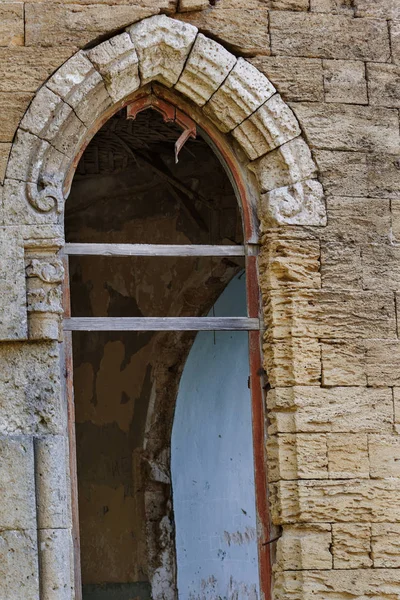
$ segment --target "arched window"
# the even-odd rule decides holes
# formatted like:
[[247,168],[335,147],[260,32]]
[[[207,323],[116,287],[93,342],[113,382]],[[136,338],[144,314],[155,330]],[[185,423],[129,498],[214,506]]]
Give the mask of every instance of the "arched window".
[[149,94],[111,117],[94,137],[80,159],[65,209],[66,261],[71,297],[63,329],[72,332],[73,360],[74,424],[76,440],[78,498],[75,512],[76,530],[79,520],[83,600],[143,598],[258,598],[269,576],[268,525],[264,448],[259,300],[256,262],[258,249],[251,220],[243,207],[250,189],[231,155],[219,153],[212,127],[205,121],[200,125],[169,100]]

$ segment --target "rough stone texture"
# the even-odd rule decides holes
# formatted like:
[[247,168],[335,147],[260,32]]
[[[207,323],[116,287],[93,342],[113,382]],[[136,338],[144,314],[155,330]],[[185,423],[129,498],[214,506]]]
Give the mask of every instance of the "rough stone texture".
[[372,17],[384,19],[400,19],[400,7],[397,0],[380,0],[378,3],[373,0],[354,0],[355,12],[355,16],[360,17]]
[[367,179],[368,195],[374,197],[400,199],[400,165],[397,153],[393,155],[387,154],[367,154]]
[[399,493],[400,484],[398,479],[366,480],[355,480],[312,480],[284,481],[270,485],[272,497],[272,520],[277,525],[286,523],[341,522],[347,523],[352,522],[364,523],[375,522],[400,522],[400,509],[398,503],[393,502],[393,498]]
[[331,525],[327,524],[311,524],[307,525],[290,526],[286,527],[277,545],[277,557],[276,559],[277,567],[283,567],[287,569],[301,570],[306,569],[332,569],[332,555],[330,551],[330,547],[332,539],[331,529]]
[[24,43],[24,6],[22,2],[7,2],[0,5],[0,46],[22,46]]
[[264,344],[263,348],[264,358],[264,365],[267,375],[268,381],[272,387],[285,387],[295,385],[320,385],[321,379],[321,362],[320,355],[321,351],[320,346],[315,340],[309,339],[288,339],[290,340]]
[[44,3],[26,3],[25,14],[25,46],[56,46],[60,45],[67,46],[81,47],[94,39],[111,31],[116,31],[144,18],[159,13],[158,8],[123,5],[113,5],[109,6],[100,4],[91,5],[73,4],[65,4],[52,2]]
[[312,12],[334,14],[346,14],[349,16],[353,16],[354,9],[353,6],[353,0],[310,0],[310,11]]
[[326,239],[347,244],[355,243],[359,244],[364,243],[387,243],[392,239],[390,203],[389,199],[381,199],[345,197],[329,197],[327,201],[328,223],[326,231]]
[[267,393],[267,403],[271,425],[271,432],[293,433],[300,432],[334,432],[343,433],[358,432],[390,432],[393,425],[392,393],[390,389],[351,388],[353,387],[327,389],[303,386],[297,386],[290,388],[277,388]]
[[352,104],[368,104],[368,97],[364,63],[359,61],[329,60],[323,60],[324,78],[325,101],[328,102]]
[[332,548],[334,567],[336,569],[349,569],[366,568],[372,566],[372,561],[370,557],[371,549],[371,525],[358,523],[356,524],[332,524],[332,534],[333,544]]
[[315,13],[291,13],[275,11],[271,12],[270,19],[271,48],[273,54],[291,56],[300,56],[318,58],[353,60],[372,60],[378,62],[386,62],[390,56],[389,36],[385,21],[369,19],[352,19],[339,15],[335,16]]
[[272,435],[268,438],[267,447],[267,454],[270,465],[270,469],[268,473],[268,478],[270,482],[282,480],[311,479],[326,479],[328,476],[328,465],[327,442],[325,435],[317,434],[303,434],[284,434]]
[[399,265],[400,251],[400,247],[394,246],[388,248],[382,245],[367,245],[363,247],[362,256],[362,277],[364,289],[373,289],[384,284],[386,289],[396,291],[400,289],[400,270]]
[[202,10],[209,7],[210,5],[209,0],[179,0],[178,10],[181,12],[189,12],[193,11]]
[[330,479],[340,479],[369,478],[369,461],[367,435],[363,434],[335,434],[327,435],[328,470]]
[[400,436],[396,435],[385,435],[387,436],[369,435],[369,442],[370,472],[372,478],[377,478],[388,477],[399,478],[400,474]]
[[2,293],[0,301],[0,339],[16,339],[26,339],[27,333],[26,296],[24,264],[24,254],[21,236],[16,232],[11,241],[7,230],[3,226],[0,230],[0,253],[1,257],[0,266],[0,278]]
[[233,130],[233,135],[245,151],[247,155],[251,160],[255,159],[300,135],[301,131],[298,122],[290,109],[283,101],[279,94],[275,94],[256,111]]
[[169,88],[176,83],[183,69],[187,57],[194,42],[197,32],[197,28],[189,24],[181,24],[176,21],[172,21],[163,14],[153,19],[146,19],[128,29],[138,54],[141,83],[143,85],[155,79]]
[[[400,151],[400,144],[397,111],[384,108],[375,108],[364,106],[341,105],[308,103],[292,103],[292,108],[304,128],[308,141],[312,148],[339,150],[361,152],[365,151],[389,153],[395,153]],[[340,128],[336,127],[339,120],[341,124]]]
[[73,50],[64,47],[48,48],[37,48],[17,47],[12,49],[0,47],[0,92],[35,92],[42,85],[52,72],[56,69],[73,54]]
[[257,7],[238,7],[236,2],[226,8],[219,3],[207,10],[190,13],[183,13],[175,16],[179,19],[191,23],[205,33],[209,32],[219,40],[230,50],[243,56],[253,56],[257,54],[270,54],[268,27],[268,12],[264,2],[257,3]]
[[274,94],[275,90],[270,81],[246,60],[239,58],[236,64],[225,81],[211,99],[205,106],[205,113],[216,123],[220,130],[226,132],[230,131],[253,113],[266,101]]
[[331,342],[324,342],[321,344],[322,366],[322,382],[324,386],[367,386],[367,381],[365,362],[365,347],[363,341],[353,342],[339,340]]
[[4,599],[10,600],[23,597],[26,600],[37,600],[39,597],[39,580],[37,550],[37,531],[33,530],[16,530],[0,531],[0,554],[2,558],[0,562],[0,571],[1,591]]
[[318,59],[300,59],[293,57],[279,57],[271,56],[265,57],[257,57],[253,58],[249,61],[269,78],[285,101],[324,101],[324,96],[322,61]]
[[35,468],[37,484],[37,513],[38,525],[40,529],[59,529],[71,527],[68,490],[69,482],[68,475],[65,470],[65,466],[68,462],[68,442],[66,437],[62,435],[49,435],[35,438]]
[[313,178],[317,175],[316,166],[311,155],[310,149],[302,138],[298,137],[284,144],[278,148],[270,152],[260,159],[250,164],[249,167],[257,176],[261,192],[265,192],[292,184],[298,182]]
[[[0,186],[3,182],[6,170],[8,159],[11,148],[11,143],[0,143]],[[1,196],[1,191],[0,193],[0,198]]]
[[0,357],[0,433],[4,435],[61,433],[65,424],[64,409],[61,402],[60,373],[58,364],[59,354],[58,343],[43,343],[28,344],[8,343],[3,345]]
[[0,529],[34,529],[36,525],[35,486],[32,438],[26,436],[6,437],[0,436],[0,489],[2,500],[0,507]]
[[276,189],[261,195],[259,212],[262,223],[261,230],[276,224],[304,225],[315,226],[324,226],[326,223],[326,210],[322,186],[317,180],[311,179],[306,181],[294,184],[290,186]]
[[368,63],[367,67],[368,77],[368,87],[370,104],[373,105],[394,108],[400,108],[400,66],[387,64]]
[[261,249],[259,260],[259,267],[261,272],[260,279],[260,284],[264,290],[273,289],[280,289],[281,287],[300,288],[321,288],[321,281],[319,267],[320,246],[318,240],[292,240],[276,239],[271,241],[267,246]]
[[341,243],[322,243],[321,250],[321,273],[322,287],[326,288],[347,289],[362,289],[362,270],[361,249],[355,246],[351,246]]
[[74,586],[71,556],[72,545],[71,532],[69,529],[43,529],[38,532],[41,588],[43,600],[70,600],[74,593]]
[[390,24],[390,36],[393,62],[400,65],[400,20],[396,21],[392,21]]
[[107,91],[115,102],[120,100],[140,87],[140,82],[138,66],[138,59],[135,48],[128,33],[123,33],[97,46],[92,50],[88,51],[87,55],[89,59],[104,78]]
[[199,33],[183,69],[183,71],[175,87],[179,91],[191,99],[200,106],[203,106],[217,90],[229,74],[236,62],[236,57],[226,50],[219,44]]
[[301,572],[295,571],[286,571],[276,576],[275,593],[279,600],[311,600],[314,596],[326,600],[339,600],[350,597],[368,600],[394,600],[400,593],[400,572],[391,569],[373,570],[369,569],[345,570],[338,569],[329,571],[325,570],[305,571]]
[[316,150],[314,153],[315,160],[320,172],[321,181],[323,185],[325,193],[338,196],[358,196],[367,195],[368,186],[367,183],[367,155],[362,153],[324,150]]
[[378,524],[372,523],[371,528],[371,554],[373,561],[374,567],[379,568],[400,568],[400,524],[392,523],[380,523]]

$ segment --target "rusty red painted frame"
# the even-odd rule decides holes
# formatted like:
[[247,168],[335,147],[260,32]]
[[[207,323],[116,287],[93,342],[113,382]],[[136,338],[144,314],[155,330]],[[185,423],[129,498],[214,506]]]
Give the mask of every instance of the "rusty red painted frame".
[[[250,196],[251,191],[246,183],[238,160],[225,136],[219,132],[198,109],[179,96],[161,86],[147,86],[111,108],[90,128],[84,142],[75,157],[65,181],[64,190],[69,190],[75,170],[84,151],[92,138],[107,120],[120,110],[129,105],[129,113],[134,115],[135,109],[132,105],[137,104],[136,112],[155,105],[156,100],[148,98],[155,93],[157,98],[166,100],[165,104],[159,101],[157,106],[162,107],[168,119],[172,116],[171,108],[164,108],[167,103],[178,109],[183,117],[195,122],[212,141],[229,169],[236,186],[236,190],[241,202],[245,242],[252,244],[257,236],[254,225]],[[271,564],[270,525],[267,484],[267,467],[265,446],[266,438],[266,425],[261,344],[260,331],[249,331],[249,342],[250,386],[251,391],[256,502],[258,533],[258,550],[261,597],[265,600],[271,600],[272,571]],[[77,555],[75,564],[76,582],[80,583],[79,532],[76,471],[75,422],[69,424],[72,492],[76,496],[73,500],[74,508],[74,542]],[[260,317],[260,295],[258,283],[257,257],[249,253],[246,259],[247,304],[249,317]],[[67,391],[69,411],[69,419],[74,419],[73,402],[72,375],[67,369]],[[67,364],[72,370],[72,358],[71,337],[66,345]],[[69,288],[66,292],[68,299],[67,311],[69,309]],[[78,595],[75,600],[81,600]]]

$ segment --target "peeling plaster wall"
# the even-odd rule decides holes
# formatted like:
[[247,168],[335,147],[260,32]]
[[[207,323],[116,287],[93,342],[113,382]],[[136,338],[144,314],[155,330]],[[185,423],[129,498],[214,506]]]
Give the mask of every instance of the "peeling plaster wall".
[[[180,600],[212,600],[216,598],[244,600],[255,600],[259,597],[254,475],[250,392],[248,386],[249,367],[248,336],[246,332],[198,332],[183,372],[178,393],[171,445],[171,466],[176,536],[178,591]],[[215,305],[212,314],[219,315],[246,316],[246,299],[245,280],[238,275],[227,287]]]

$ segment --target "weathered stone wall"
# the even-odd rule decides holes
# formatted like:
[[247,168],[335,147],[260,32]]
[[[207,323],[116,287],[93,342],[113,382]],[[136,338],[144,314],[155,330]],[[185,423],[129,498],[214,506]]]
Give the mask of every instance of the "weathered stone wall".
[[[1,2],[0,11],[0,178],[4,173],[15,131],[32,97],[49,75],[80,47],[97,42],[133,22],[161,11],[193,24],[238,55],[246,57],[269,78],[296,115],[317,164],[326,199],[328,223],[323,229],[304,225],[270,230],[264,220],[260,279],[268,329],[265,341],[265,364],[271,388],[267,395],[270,424],[268,448],[272,521],[283,530],[277,545],[274,592],[278,600],[393,598],[400,596],[399,434],[400,414],[398,317],[400,209],[399,127],[400,87],[400,8],[397,0],[249,0],[221,0],[211,7],[201,0],[180,0],[179,14],[174,0],[145,0],[141,2],[77,0],[73,2]],[[1,348],[0,398],[1,456],[1,487],[0,540],[2,552],[0,587],[4,600],[71,599],[71,576],[65,559],[69,546],[68,473],[56,469],[66,448],[57,342],[6,342]],[[25,231],[20,222],[17,177],[11,190],[0,192],[11,215],[2,239],[1,281],[5,283],[7,301],[0,316],[10,339],[26,338],[26,301],[17,282],[24,258],[22,238],[30,239],[30,269],[33,291],[38,280],[45,283],[44,297],[58,276],[55,264],[50,279],[32,260],[45,264],[46,255],[35,256],[35,247],[48,235],[54,245],[56,227],[37,217]],[[279,175],[285,167],[271,152],[269,159]],[[267,203],[269,189],[267,175],[261,182]],[[39,483],[42,472],[53,485]]]

